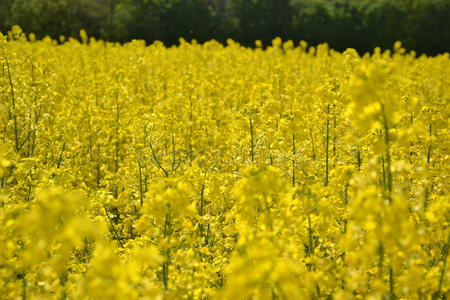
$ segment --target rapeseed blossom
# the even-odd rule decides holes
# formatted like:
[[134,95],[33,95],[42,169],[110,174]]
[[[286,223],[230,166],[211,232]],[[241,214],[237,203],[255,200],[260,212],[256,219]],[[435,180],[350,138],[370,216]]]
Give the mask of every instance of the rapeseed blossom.
[[359,56],[352,48],[340,54],[324,45],[314,47],[276,39],[266,48],[257,40],[255,49],[246,48],[229,39],[225,46],[213,40],[204,44],[180,40],[180,46],[166,48],[160,41],[148,46],[142,41],[119,44],[97,41],[81,30],[81,42],[74,38],[36,40],[34,34],[27,37],[17,25],[6,35],[0,34],[0,236],[0,296],[6,299],[405,299],[445,299],[449,292],[450,203],[448,178],[450,162],[449,150],[450,55],[416,57],[396,43],[393,50]]

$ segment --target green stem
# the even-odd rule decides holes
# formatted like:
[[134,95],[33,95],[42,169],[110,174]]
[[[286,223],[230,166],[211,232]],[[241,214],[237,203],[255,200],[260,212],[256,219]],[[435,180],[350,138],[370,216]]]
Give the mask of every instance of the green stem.
[[27,298],[27,281],[25,277],[25,274],[22,279],[22,300],[26,300]]
[[62,158],[65,150],[66,143],[64,142],[62,146],[62,147],[59,157],[58,156],[57,166],[58,170],[60,167],[62,162]]
[[394,274],[393,267],[391,266],[389,266],[389,285],[390,291],[389,298],[393,300],[396,299],[395,292],[394,278]]
[[311,222],[310,214],[309,213],[307,218],[308,222],[308,229],[309,247],[308,256],[312,256],[314,252],[313,239],[313,232]]
[[[444,280],[445,276],[446,268],[448,257],[449,248],[450,238],[450,234],[449,237],[449,242],[446,243],[443,248],[442,253],[442,258],[443,263],[440,274],[439,280],[438,289],[435,294],[436,296],[437,294],[437,298],[441,297],[441,293]],[[444,299],[444,298],[445,297],[441,298]]]
[[137,159],[138,165],[139,183],[139,188],[140,204],[141,209],[143,205],[143,187],[142,170],[142,164],[140,159],[139,158]]
[[14,129],[15,143],[15,149],[17,153],[19,150],[19,137],[17,121],[16,107],[14,86],[12,81],[12,77],[10,67],[9,60],[8,58],[5,54],[4,56],[6,63],[10,88],[11,98],[12,102],[13,116]]
[[[169,273],[170,255],[168,248],[165,254],[166,254],[166,261],[163,262],[162,267],[162,272],[164,288],[166,290],[168,290],[169,277]],[[164,237],[165,238],[169,237],[170,233],[170,215],[168,212],[165,217],[164,225],[164,229],[163,233]]]
[[204,201],[205,182],[204,181],[201,187],[200,196],[199,211],[199,215],[201,216],[203,215]]
[[382,242],[380,241],[378,245],[378,272],[379,278],[382,282],[383,278],[383,271],[384,253],[384,248]]
[[357,169],[359,172],[361,168],[361,164],[362,162],[361,155],[360,147],[358,144],[357,146],[356,161],[357,165]]
[[149,146],[154,160],[156,164],[164,173],[166,177],[169,177],[169,174],[165,168],[163,167],[158,158],[151,143],[149,143]]
[[295,133],[293,133],[292,136],[292,186],[295,187],[296,181],[296,171],[295,173],[296,162],[295,158],[296,152],[296,140]]
[[329,135],[330,127],[330,123],[329,116],[330,110],[330,106],[328,103],[327,109],[326,128],[326,134],[325,153],[325,177],[324,186],[328,186],[329,174],[329,147],[330,133]]
[[251,160],[253,164],[254,162],[255,157],[254,144],[254,129],[252,117],[250,115],[249,120],[250,133],[251,151],[250,150]]
[[[427,163],[428,165],[431,161],[432,147],[431,142],[429,146],[428,145],[427,154]],[[429,127],[429,136],[431,139],[432,133],[432,125],[430,122]]]
[[314,139],[313,135],[312,128],[310,128],[310,140],[311,144],[312,158],[314,160],[316,160],[316,156],[315,147]]
[[383,112],[382,117],[383,121],[384,133],[385,155],[386,168],[387,184],[387,188],[389,201],[391,204],[392,200],[392,186],[393,178],[392,180],[391,161],[390,144],[389,127],[388,120],[384,112],[384,106],[383,108]]
[[[119,170],[119,150],[120,142],[119,144],[120,130],[120,114],[119,99],[119,95],[117,90],[116,92],[115,102],[116,110],[116,119],[115,134],[116,138],[115,145],[115,169],[114,171],[117,177],[117,174]],[[118,198],[118,188],[117,179],[116,177],[116,181],[114,189],[114,198]]]
[[[344,208],[346,208],[348,204],[348,192],[349,182],[347,181],[344,188]],[[343,233],[346,234],[347,230],[347,225],[348,221],[346,217],[343,221]]]
[[101,172],[100,155],[100,145],[97,145],[97,158],[96,173],[97,187],[101,186],[100,185],[101,175],[100,170]]
[[112,219],[111,219],[108,211],[105,204],[103,204],[104,210],[105,210],[105,214],[111,227],[111,229],[121,248],[124,248],[124,245],[121,238],[118,233],[113,223]]

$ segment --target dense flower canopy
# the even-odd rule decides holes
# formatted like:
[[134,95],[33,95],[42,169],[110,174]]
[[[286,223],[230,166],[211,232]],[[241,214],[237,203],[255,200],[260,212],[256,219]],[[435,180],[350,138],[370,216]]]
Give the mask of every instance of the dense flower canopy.
[[410,55],[397,43],[393,50],[361,57],[352,49],[336,53],[323,44],[315,48],[274,39],[272,47],[248,49],[230,40],[226,46],[213,41],[202,44],[181,42],[180,46],[167,48],[157,42],[148,47],[141,40],[121,45],[89,39],[84,32],[82,43],[72,38],[61,44],[49,39],[27,39],[17,26],[8,37],[0,35],[0,277],[0,293],[4,299],[320,299],[427,299],[445,297],[450,289],[448,254],[450,233],[449,164],[450,60],[448,54],[432,57]]

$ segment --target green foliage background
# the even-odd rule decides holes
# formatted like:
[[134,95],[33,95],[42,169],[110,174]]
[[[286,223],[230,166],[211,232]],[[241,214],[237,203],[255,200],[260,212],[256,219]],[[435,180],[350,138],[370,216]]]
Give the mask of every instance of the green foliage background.
[[296,41],[305,40],[313,45],[327,41],[333,49],[342,50],[351,47],[361,52],[371,51],[375,46],[389,49],[396,40],[401,40],[407,49],[431,55],[450,51],[450,1],[445,0],[255,0],[0,0],[0,31],[5,32],[13,25],[18,24],[27,32],[34,32],[40,37],[47,35],[57,38],[61,35],[68,36],[77,36],[80,29],[85,28],[90,35],[98,38],[123,42],[132,39],[144,39],[149,43],[158,39],[169,45],[177,44],[180,36],[188,40],[195,39],[201,42],[212,39],[224,42],[227,38],[231,38],[245,45],[254,45],[254,41],[260,39],[267,45],[276,36]]

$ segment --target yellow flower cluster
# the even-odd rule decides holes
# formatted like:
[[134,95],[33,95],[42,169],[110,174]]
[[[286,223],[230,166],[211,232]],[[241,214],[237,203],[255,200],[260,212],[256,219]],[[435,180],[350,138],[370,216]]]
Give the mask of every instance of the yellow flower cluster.
[[450,220],[449,169],[450,55],[427,57],[405,52],[397,42],[393,50],[360,56],[352,48],[340,54],[324,45],[309,48],[303,41],[299,46],[276,39],[270,47],[248,49],[230,40],[225,46],[213,41],[202,44],[181,42],[177,48],[135,41],[123,45],[97,41],[82,31],[82,42],[72,39],[56,41],[25,36],[17,26],[6,36],[0,34],[0,246],[0,299],[445,299],[450,292],[449,267]]

